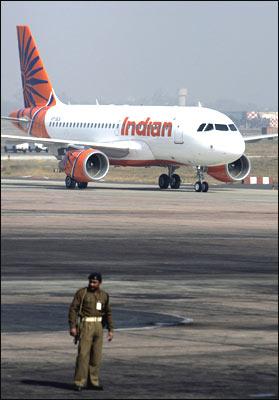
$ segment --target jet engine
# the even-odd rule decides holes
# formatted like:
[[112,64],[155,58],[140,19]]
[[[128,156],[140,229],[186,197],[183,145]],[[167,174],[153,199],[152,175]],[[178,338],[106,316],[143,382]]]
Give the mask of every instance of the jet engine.
[[67,176],[72,179],[72,181],[85,183],[90,181],[102,179],[108,172],[109,168],[109,161],[107,156],[103,153],[101,151],[90,148],[91,149],[72,149],[67,151],[60,165],[60,166],[65,172]]
[[240,158],[233,162],[228,164],[218,166],[208,167],[206,172],[211,176],[220,181],[227,182],[240,181],[249,175],[251,167],[250,160],[243,154]]

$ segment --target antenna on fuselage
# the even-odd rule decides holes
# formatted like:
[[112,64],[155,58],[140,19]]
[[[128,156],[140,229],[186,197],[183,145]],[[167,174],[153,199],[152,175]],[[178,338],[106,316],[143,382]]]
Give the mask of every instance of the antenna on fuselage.
[[99,105],[99,102],[97,98],[96,99],[96,105]]

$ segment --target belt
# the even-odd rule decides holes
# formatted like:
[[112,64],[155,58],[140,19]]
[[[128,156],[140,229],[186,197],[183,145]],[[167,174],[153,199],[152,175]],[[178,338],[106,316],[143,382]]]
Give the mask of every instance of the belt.
[[84,316],[83,321],[88,322],[100,322],[102,321],[102,317],[85,317]]

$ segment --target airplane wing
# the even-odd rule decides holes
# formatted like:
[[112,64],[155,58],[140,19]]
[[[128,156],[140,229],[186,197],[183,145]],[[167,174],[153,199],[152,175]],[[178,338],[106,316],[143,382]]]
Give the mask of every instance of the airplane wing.
[[82,141],[76,140],[63,139],[45,138],[29,136],[12,135],[2,134],[1,138],[3,142],[11,142],[15,143],[30,142],[39,142],[43,144],[49,148],[51,153],[57,154],[59,148],[86,148],[91,147],[98,150],[102,151],[110,158],[121,158],[127,156],[131,150],[139,150],[141,147],[141,143],[134,141],[125,141],[103,142]]
[[263,135],[259,135],[243,136],[243,138],[245,142],[249,142],[251,143],[259,141],[259,140],[268,139],[270,140],[274,138],[278,138],[278,134],[267,134]]

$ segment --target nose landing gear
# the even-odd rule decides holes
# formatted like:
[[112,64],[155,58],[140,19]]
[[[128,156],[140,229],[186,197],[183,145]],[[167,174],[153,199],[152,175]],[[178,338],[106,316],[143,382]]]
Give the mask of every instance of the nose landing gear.
[[170,185],[170,188],[174,189],[178,189],[179,188],[181,183],[181,179],[179,175],[178,174],[174,174],[174,171],[178,168],[174,166],[168,166],[168,174],[164,174],[160,175],[158,183],[160,183],[159,184],[160,189],[167,189]]
[[209,188],[209,186],[207,182],[202,179],[204,179],[204,175],[203,174],[205,171],[204,167],[200,166],[198,166],[196,167],[197,173],[197,177],[198,181],[194,184],[194,190],[197,192],[207,192]]

